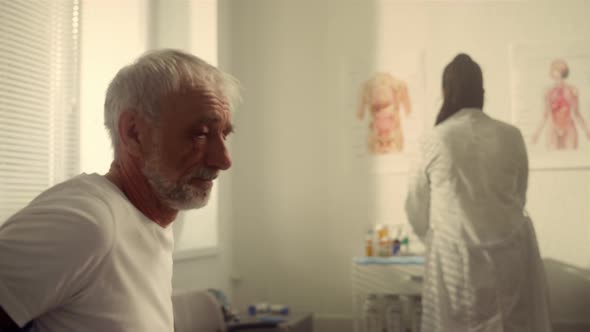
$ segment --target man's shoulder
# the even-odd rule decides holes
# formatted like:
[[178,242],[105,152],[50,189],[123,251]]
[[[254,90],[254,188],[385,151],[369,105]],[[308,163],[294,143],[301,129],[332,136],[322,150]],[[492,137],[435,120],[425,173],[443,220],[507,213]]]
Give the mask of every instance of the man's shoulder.
[[35,208],[42,208],[52,210],[87,210],[90,212],[101,212],[105,210],[109,210],[111,206],[121,199],[120,195],[104,177],[96,174],[82,174],[53,186],[49,188],[36,197],[27,207],[28,209]]
[[110,196],[116,193],[109,193],[107,187],[100,183],[99,175],[87,175],[83,174],[58,184],[41,193],[24,208],[18,212],[7,221],[5,226],[9,228],[14,227],[33,227],[42,231],[53,232],[53,230],[59,230],[82,239],[90,239],[96,246],[109,246],[113,239],[114,231],[113,198]]

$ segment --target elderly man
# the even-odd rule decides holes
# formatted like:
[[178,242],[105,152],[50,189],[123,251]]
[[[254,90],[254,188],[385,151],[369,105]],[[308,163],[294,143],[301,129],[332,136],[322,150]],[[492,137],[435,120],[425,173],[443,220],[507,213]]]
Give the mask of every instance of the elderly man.
[[114,146],[114,160],[107,175],[82,174],[46,190],[23,209],[10,218],[0,229],[0,331],[18,331],[28,323],[33,331],[159,331],[173,331],[171,291],[173,236],[171,226],[179,210],[203,207],[207,202],[213,182],[221,170],[229,169],[231,162],[226,145],[226,138],[232,131],[230,110],[239,93],[236,80],[196,57],[176,50],[159,50],[149,52],[118,72],[108,88],[105,105],[105,122]]

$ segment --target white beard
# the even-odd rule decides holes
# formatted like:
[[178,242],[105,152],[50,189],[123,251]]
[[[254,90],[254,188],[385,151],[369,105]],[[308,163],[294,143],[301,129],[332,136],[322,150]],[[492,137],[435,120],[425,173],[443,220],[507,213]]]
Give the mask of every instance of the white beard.
[[143,175],[145,176],[152,189],[159,199],[170,208],[177,210],[197,209],[205,206],[209,199],[211,189],[202,189],[191,186],[190,181],[196,178],[203,179],[214,179],[216,176],[216,171],[204,167],[195,170],[183,177],[177,182],[171,181],[161,174],[161,155],[159,146],[155,145],[153,154],[146,160],[146,163],[142,170]]

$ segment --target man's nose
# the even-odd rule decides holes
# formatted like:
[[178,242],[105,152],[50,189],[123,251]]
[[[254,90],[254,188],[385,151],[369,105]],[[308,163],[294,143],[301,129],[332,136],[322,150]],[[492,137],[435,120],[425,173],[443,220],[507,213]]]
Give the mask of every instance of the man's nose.
[[226,170],[230,168],[232,164],[231,158],[225,142],[224,140],[220,140],[222,141],[213,143],[207,154],[207,162],[208,166],[221,170]]

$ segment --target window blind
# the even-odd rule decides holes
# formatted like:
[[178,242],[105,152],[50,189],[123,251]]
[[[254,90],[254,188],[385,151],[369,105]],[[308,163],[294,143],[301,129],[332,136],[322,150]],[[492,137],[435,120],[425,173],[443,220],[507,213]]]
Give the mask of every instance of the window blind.
[[79,112],[78,108],[79,54],[79,0],[40,1],[18,0],[0,0],[0,224],[45,189],[78,173],[79,169]]

